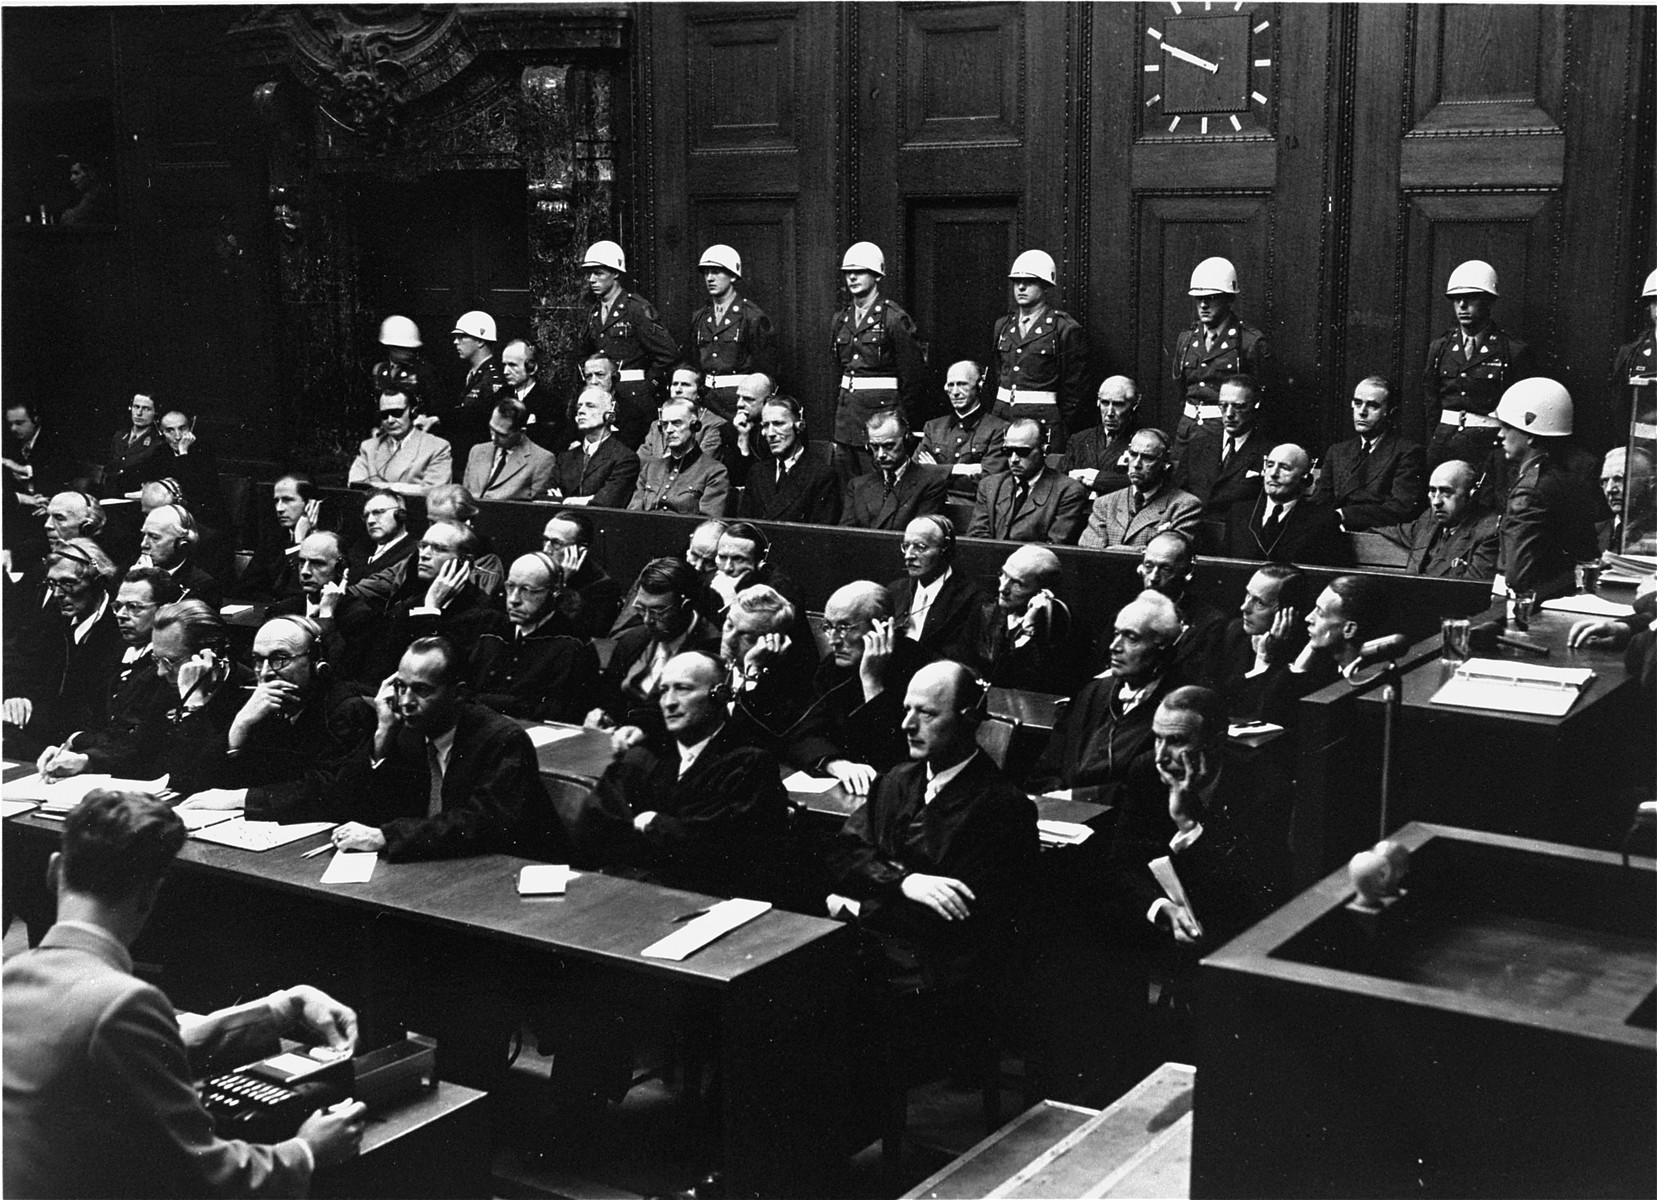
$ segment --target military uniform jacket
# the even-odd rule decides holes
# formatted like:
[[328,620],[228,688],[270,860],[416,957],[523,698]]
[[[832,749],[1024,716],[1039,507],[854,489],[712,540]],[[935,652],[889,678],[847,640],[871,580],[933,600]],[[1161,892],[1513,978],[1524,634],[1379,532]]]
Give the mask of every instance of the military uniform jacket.
[[1447,528],[1440,524],[1431,511],[1425,512],[1403,529],[1408,547],[1408,556],[1405,568],[1408,573],[1432,577],[1487,580],[1494,578],[1499,553],[1501,515],[1493,512],[1475,510],[1466,514],[1456,526]]
[[1089,504],[1087,491],[1076,481],[1045,467],[1028,488],[1022,500],[1017,497],[1019,482],[1010,471],[981,479],[967,536],[1004,540],[1072,545],[1079,539],[1086,524]]
[[1206,328],[1199,323],[1178,334],[1173,358],[1172,377],[1186,402],[1214,406],[1218,401],[1219,386],[1227,376],[1240,373],[1251,374],[1268,390],[1272,358],[1270,345],[1260,330],[1244,323],[1233,314],[1218,332],[1212,349],[1207,347]]
[[1007,470],[1008,457],[1004,448],[1004,437],[1009,428],[1007,421],[981,406],[965,419],[954,413],[927,421],[924,425],[920,449],[931,453],[938,465],[981,464],[986,476]]
[[1540,601],[1566,594],[1574,587],[1575,563],[1597,560],[1599,552],[1595,521],[1597,516],[1595,490],[1587,481],[1565,469],[1546,452],[1532,454],[1517,467],[1500,527],[1500,569],[1511,593],[1535,591]]
[[[696,440],[704,454],[726,466],[729,473],[729,462],[738,456],[736,449],[736,432],[734,426],[717,412],[703,407],[699,413],[700,428],[696,435]],[[668,457],[665,436],[659,421],[652,421],[644,440],[638,448],[637,452],[642,467],[652,460]]]
[[493,356],[470,367],[461,390],[451,404],[430,406],[424,410],[427,414],[439,418],[438,433],[461,452],[489,438],[488,425],[499,398],[511,394],[499,357]]
[[1474,338],[1472,355],[1466,354],[1460,329],[1452,329],[1434,341],[1429,348],[1423,378],[1423,406],[1429,437],[1444,411],[1462,411],[1483,416],[1491,416],[1505,389],[1516,381],[1535,374],[1535,363],[1526,343],[1510,336],[1492,321]]
[[691,345],[686,348],[685,358],[698,364],[703,376],[762,373],[773,375],[774,365],[773,326],[769,316],[750,299],[736,294],[722,316],[716,316],[715,306],[710,304],[697,310],[691,318]]
[[105,494],[115,496],[136,486],[137,468],[166,444],[157,424],[152,423],[134,440],[129,441],[130,430],[119,432],[111,438],[103,476]]
[[1195,537],[1202,510],[1201,504],[1195,496],[1178,488],[1169,476],[1135,513],[1132,508],[1133,489],[1127,487],[1094,500],[1091,515],[1081,536],[1080,545],[1087,548],[1102,548],[1114,546],[1144,546],[1158,533],[1171,528]]
[[1114,437],[1109,436],[1099,425],[1070,436],[1058,469],[1064,473],[1085,469],[1094,469],[1099,472],[1089,490],[1097,497],[1128,486],[1125,460],[1129,444],[1136,429],[1124,429]]
[[1635,378],[1657,378],[1657,338],[1649,327],[1638,339],[1619,347],[1615,357],[1611,380],[1614,388],[1621,389]]
[[553,483],[564,497],[591,496],[590,504],[599,507],[626,508],[632,498],[640,470],[640,462],[637,453],[613,434],[606,437],[589,456],[582,444],[559,453]]
[[593,303],[579,352],[582,359],[601,353],[616,363],[619,370],[646,370],[648,379],[656,379],[677,360],[678,352],[674,340],[661,323],[656,310],[650,302],[635,293],[623,292],[612,307],[607,320],[601,316],[601,305]]
[[1048,306],[1032,323],[1028,333],[1021,333],[1017,312],[999,317],[994,327],[996,388],[1055,392],[1064,424],[1069,427],[1089,402],[1087,341],[1081,325],[1068,314]]
[[667,511],[722,518],[728,515],[729,497],[729,478],[724,466],[693,443],[681,459],[652,459],[645,465],[629,508],[635,511]]
[[1342,511],[1342,523],[1349,532],[1408,522],[1425,508],[1425,448],[1388,431],[1382,434],[1368,453],[1364,453],[1362,439],[1357,436],[1329,447],[1320,477],[1308,496]]
[[859,326],[855,304],[841,309],[831,321],[831,347],[838,375],[897,377],[899,389],[895,393],[880,389],[841,391],[835,419],[834,441],[858,447],[864,445],[866,419],[878,410],[901,407],[912,429],[924,424],[925,361],[914,321],[901,307],[878,294],[864,322]]

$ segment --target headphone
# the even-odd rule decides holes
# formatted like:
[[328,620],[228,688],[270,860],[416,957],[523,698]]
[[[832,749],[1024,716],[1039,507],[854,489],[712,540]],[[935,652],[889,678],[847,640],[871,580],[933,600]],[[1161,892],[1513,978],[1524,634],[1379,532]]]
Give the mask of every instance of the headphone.
[[97,566],[93,559],[82,549],[68,542],[62,542],[47,554],[47,558],[60,558],[82,563],[92,568],[96,574]]
[[988,695],[990,685],[986,679],[972,668],[963,666],[965,677],[961,685],[962,694],[959,698],[964,702],[957,707],[958,714],[980,724],[989,717],[989,708]]
[[767,535],[758,527],[746,521],[735,521],[726,526],[720,537],[729,536],[738,539],[752,542],[758,552],[758,560],[752,569],[755,573],[764,568],[768,561],[770,545]]
[[182,531],[181,538],[187,544],[193,546],[199,541],[199,532],[194,518],[180,502],[159,506],[155,511],[159,511],[164,508],[173,510],[176,515],[176,520]]
[[322,627],[315,619],[300,614],[281,614],[270,618],[266,623],[285,621],[294,625],[306,633],[310,640],[310,648],[308,652],[313,660],[313,667],[319,673],[328,667]]
[[80,498],[88,510],[88,516],[83,529],[83,536],[95,536],[103,530],[107,522],[107,513],[98,499],[84,491],[70,489],[67,493]]
[[1178,540],[1183,548],[1183,552],[1188,564],[1182,577],[1188,583],[1194,576],[1196,553],[1196,546],[1194,538],[1190,534],[1169,525],[1156,531],[1153,537],[1170,537]]
[[946,556],[952,556],[955,550],[956,538],[953,521],[947,516],[940,514],[922,514],[922,518],[932,523],[943,539],[942,549]]

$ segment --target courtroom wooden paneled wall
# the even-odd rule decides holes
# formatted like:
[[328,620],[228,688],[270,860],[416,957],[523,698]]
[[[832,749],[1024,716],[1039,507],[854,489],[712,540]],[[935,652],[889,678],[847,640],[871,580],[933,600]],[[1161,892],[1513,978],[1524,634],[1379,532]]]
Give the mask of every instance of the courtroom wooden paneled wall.
[[[1654,14],[1645,6],[929,3],[925,4],[649,5],[639,10],[637,67],[643,154],[635,163],[640,243],[649,248],[653,294],[672,326],[683,327],[702,296],[695,256],[712,240],[733,242],[748,260],[747,288],[783,326],[785,371],[820,422],[832,402],[834,374],[824,330],[837,299],[838,255],[852,239],[871,238],[887,251],[889,292],[918,319],[937,373],[954,358],[988,354],[992,321],[1008,307],[1005,266],[1020,248],[1046,247],[1061,264],[1059,303],[1089,329],[1097,374],[1135,375],[1163,421],[1177,411],[1166,373],[1172,341],[1192,317],[1185,284],[1192,264],[1211,253],[1233,258],[1243,278],[1239,311],[1272,338],[1281,368],[1273,407],[1317,449],[1347,433],[1346,401],[1357,378],[1377,370],[1401,380],[1417,436],[1419,379],[1427,344],[1453,320],[1441,292],[1449,269],[1467,257],[1488,257],[1503,280],[1497,319],[1530,343],[1577,397],[1592,442],[1610,437],[1609,356],[1637,327],[1635,296],[1654,252]],[[1163,49],[1180,43],[1212,47],[1224,69],[1209,74]]]

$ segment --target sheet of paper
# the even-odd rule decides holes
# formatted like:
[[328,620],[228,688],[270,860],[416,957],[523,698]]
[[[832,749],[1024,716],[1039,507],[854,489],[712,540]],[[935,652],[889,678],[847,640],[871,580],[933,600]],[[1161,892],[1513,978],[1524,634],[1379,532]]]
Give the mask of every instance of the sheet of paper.
[[1069,801],[1073,799],[1073,790],[1068,788],[1061,788],[1042,793],[1042,797],[1060,800]]
[[1092,836],[1093,832],[1092,828],[1086,825],[1067,821],[1048,819],[1038,819],[1038,832],[1042,840],[1056,843],[1073,845],[1082,843]]
[[0,759],[0,769],[9,769],[23,764],[10,760],[6,760]]
[[378,860],[378,853],[374,851],[361,852],[337,850],[319,881],[324,884],[369,883]]
[[242,809],[196,809],[179,807],[174,810],[184,823],[187,830],[193,831],[242,816]]
[[1187,910],[1194,919],[1200,920],[1191,905],[1176,872],[1170,856],[1163,856],[1151,861],[1148,866],[1169,899]]
[[0,819],[16,816],[34,809],[39,806],[34,801],[12,800],[0,800]]
[[1632,605],[1614,602],[1594,594],[1580,594],[1560,597],[1543,602],[1543,610],[1612,618],[1630,615],[1634,610]]
[[334,828],[335,822],[307,822],[284,825],[268,821],[250,821],[240,815],[232,819],[195,831],[191,836],[197,839],[255,852],[262,852]]
[[1534,715],[1561,716],[1568,712],[1580,693],[1572,688],[1553,689],[1518,685],[1507,681],[1454,677],[1443,685],[1432,698],[1432,703],[1446,705]]
[[769,902],[736,898],[714,904],[707,912],[644,949],[641,953],[646,957],[679,961],[732,930],[756,918],[773,907]]
[[802,771],[797,771],[782,780],[786,791],[810,794],[826,793],[839,785],[839,781],[831,777],[814,777]]
[[578,875],[566,865],[556,864],[531,864],[521,868],[517,882],[517,890],[520,895],[562,895],[566,892],[569,881]]
[[1245,725],[1233,724],[1229,726],[1228,735],[1231,739],[1250,745],[1260,745],[1273,739],[1285,732],[1284,726],[1266,722]]
[[46,781],[36,772],[3,785],[0,789],[0,797],[13,800],[29,800],[40,804],[47,810],[62,813],[73,809],[90,791],[102,788],[133,791],[158,795],[166,791],[170,779],[167,775],[146,781],[117,778],[106,774],[82,774],[55,781]]
[[254,605],[245,603],[234,603],[221,606],[220,615],[226,618],[242,615],[253,610]]
[[583,731],[579,728],[544,725],[532,725],[525,728],[533,745],[540,747],[577,736]]

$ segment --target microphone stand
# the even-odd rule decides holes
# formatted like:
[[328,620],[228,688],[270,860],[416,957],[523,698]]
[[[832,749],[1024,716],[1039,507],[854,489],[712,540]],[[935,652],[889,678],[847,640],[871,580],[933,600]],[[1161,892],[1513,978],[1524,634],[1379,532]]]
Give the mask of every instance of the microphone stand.
[[1401,693],[1397,658],[1391,658],[1380,661],[1379,670],[1362,680],[1357,679],[1358,659],[1342,673],[1353,687],[1365,687],[1377,680],[1381,681],[1380,697],[1383,705],[1383,741],[1380,791],[1378,840],[1385,840],[1390,827],[1389,816],[1394,769],[1394,744],[1397,716],[1401,708]]

